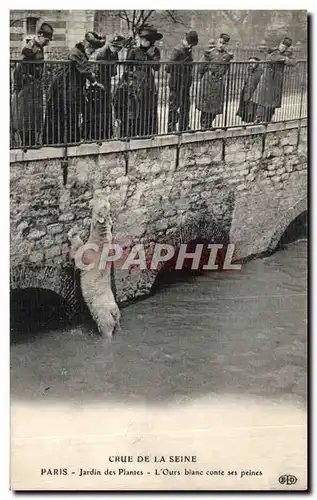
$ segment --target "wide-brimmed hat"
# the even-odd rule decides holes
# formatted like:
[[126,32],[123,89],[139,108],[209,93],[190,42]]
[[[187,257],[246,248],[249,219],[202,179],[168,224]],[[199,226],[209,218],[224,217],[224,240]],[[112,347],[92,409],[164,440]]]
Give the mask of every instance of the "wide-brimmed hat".
[[116,33],[110,42],[113,47],[116,47],[122,49],[126,44],[127,40],[123,35],[117,34]]
[[53,36],[53,29],[51,25],[45,22],[44,23],[43,22],[38,30],[38,34],[42,34],[44,37],[50,39],[48,40],[52,40]]
[[106,41],[105,38],[99,35],[95,32],[87,32],[85,36],[85,40],[95,49],[100,48],[104,46]]
[[139,37],[144,38],[149,41],[151,42],[160,40],[163,38],[163,34],[157,31],[157,29],[152,26],[143,26],[143,27],[138,33]]

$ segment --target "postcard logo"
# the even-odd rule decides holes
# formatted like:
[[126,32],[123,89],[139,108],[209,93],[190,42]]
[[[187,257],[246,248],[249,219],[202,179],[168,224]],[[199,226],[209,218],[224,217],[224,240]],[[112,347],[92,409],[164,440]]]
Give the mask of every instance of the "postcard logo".
[[101,247],[93,243],[88,243],[81,246],[70,254],[77,268],[81,270],[88,271],[95,269],[103,270],[112,265],[123,270],[130,270],[136,268],[140,270],[158,270],[164,267],[168,267],[178,270],[186,269],[203,271],[220,270],[241,270],[241,264],[235,263],[235,244],[230,244],[226,245],[220,244],[196,244],[194,250],[186,244],[182,244],[177,247],[168,244],[160,243],[153,243],[147,246],[141,244],[137,244],[133,246],[128,246],[117,243],[104,243]]

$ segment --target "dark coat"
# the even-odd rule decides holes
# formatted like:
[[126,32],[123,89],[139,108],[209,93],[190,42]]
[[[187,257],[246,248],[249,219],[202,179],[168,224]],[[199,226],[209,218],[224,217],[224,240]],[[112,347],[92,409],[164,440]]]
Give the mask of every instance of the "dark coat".
[[[292,51],[288,50],[283,54],[277,49],[273,49],[267,56],[265,64],[261,64],[262,74],[259,83],[252,96],[252,101],[261,106],[275,108],[279,108],[281,105],[283,89],[283,78],[285,65],[294,66],[296,62],[293,57]],[[272,62],[272,64],[267,64],[268,62]]]
[[79,128],[79,114],[83,113],[85,101],[85,92],[86,78],[91,82],[96,81],[96,78],[84,49],[84,45],[80,42],[72,49],[67,58],[71,64],[62,64],[53,77],[53,81],[48,94],[46,117],[44,128],[44,143],[55,144],[66,142],[77,142],[81,139]]
[[205,63],[200,65],[198,71],[201,76],[199,96],[197,104],[197,108],[203,112],[213,114],[221,114],[223,111],[225,88],[225,76],[229,68],[229,63],[234,56],[226,51],[219,51],[215,48],[208,51],[207,50],[200,61]]
[[108,43],[105,46],[95,51],[90,58],[91,64],[91,69],[95,75],[98,82],[104,86],[104,89],[91,85],[86,89],[85,94],[84,133],[85,140],[101,140],[111,138],[113,134],[112,103],[111,80],[117,73],[118,54],[112,52]]
[[39,136],[42,130],[43,112],[43,102],[42,79],[44,64],[28,64],[28,62],[44,61],[44,54],[43,47],[37,43],[36,39],[32,38],[23,48],[21,53],[22,57],[22,61],[17,65],[14,74],[14,90],[11,102],[11,124],[12,128],[17,134],[14,142],[18,145],[18,143],[27,145],[36,143],[38,138],[35,139],[35,134]]
[[[136,135],[144,136],[157,134],[158,130],[158,117],[157,113],[158,99],[158,92],[156,87],[154,74],[161,68],[158,63],[160,59],[160,52],[157,47],[152,46],[148,48],[137,47],[131,48],[127,55],[127,60],[130,64],[127,65],[127,71],[133,72],[135,79],[136,93],[139,100],[139,112],[136,125]],[[153,64],[141,64],[144,62],[153,62]]]
[[248,69],[248,73],[244,83],[243,88],[241,92],[238,110],[236,114],[241,117],[244,122],[254,122],[256,113],[257,106],[251,99],[254,92],[261,78],[262,74],[262,69],[258,64],[255,68],[250,66]]
[[[166,65],[165,71],[170,75],[169,82],[169,87],[173,90],[177,91],[181,88],[185,88],[189,89],[192,85],[193,65],[192,49],[183,46],[185,45],[181,44],[173,49],[170,60],[170,62],[176,64],[170,64]],[[181,64],[182,61],[185,64]]]
[[115,118],[120,121],[120,137],[132,136],[136,135],[136,127],[139,115],[140,100],[137,91],[137,85],[136,76],[131,72],[126,71],[121,80],[114,93],[113,104],[114,106]]

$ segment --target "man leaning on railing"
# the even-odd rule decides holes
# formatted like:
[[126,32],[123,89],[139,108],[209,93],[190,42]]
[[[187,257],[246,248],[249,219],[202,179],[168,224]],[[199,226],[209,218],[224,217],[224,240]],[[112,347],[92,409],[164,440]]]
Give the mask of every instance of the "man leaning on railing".
[[16,67],[14,73],[14,91],[12,96],[11,109],[11,118],[12,136],[11,140],[14,145],[37,145],[40,141],[41,129],[41,125],[43,121],[43,97],[42,86],[43,64],[33,64],[44,60],[44,47],[48,45],[53,36],[53,28],[47,23],[43,23],[40,27],[36,36],[27,42],[22,49],[22,60]]
[[84,139],[89,140],[102,140],[112,138],[113,133],[112,104],[111,79],[117,75],[118,53],[125,47],[126,39],[121,35],[115,35],[110,42],[106,42],[104,46],[94,51],[89,60],[98,62],[92,68],[96,75],[97,80],[104,86],[104,90],[93,85],[89,85],[86,91],[86,103],[84,115]]
[[82,137],[81,122],[85,107],[85,93],[86,79],[90,81],[92,85],[99,87],[104,91],[104,86],[96,80],[96,75],[92,72],[91,63],[88,59],[96,49],[103,47],[106,40],[94,32],[88,32],[82,42],[77,43],[68,56],[68,63],[63,62],[54,76],[47,100],[46,114],[43,135],[43,144],[54,144],[73,143],[80,142]]

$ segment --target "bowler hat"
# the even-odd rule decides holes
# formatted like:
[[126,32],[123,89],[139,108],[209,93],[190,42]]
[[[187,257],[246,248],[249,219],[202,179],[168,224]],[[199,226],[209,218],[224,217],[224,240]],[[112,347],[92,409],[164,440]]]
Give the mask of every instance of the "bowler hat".
[[189,44],[195,46],[198,44],[198,33],[195,31],[193,30],[186,34],[186,39]]
[[139,37],[143,38],[151,42],[157,41],[162,39],[163,38],[163,34],[158,32],[157,29],[152,26],[143,26],[143,27],[138,33]]
[[38,34],[41,35],[41,33],[44,37],[50,39],[48,40],[52,40],[53,34],[53,29],[51,25],[45,22],[44,21],[38,30]]
[[95,49],[97,49],[103,47],[105,44],[105,38],[99,35],[95,32],[87,32],[85,36],[85,40]]

